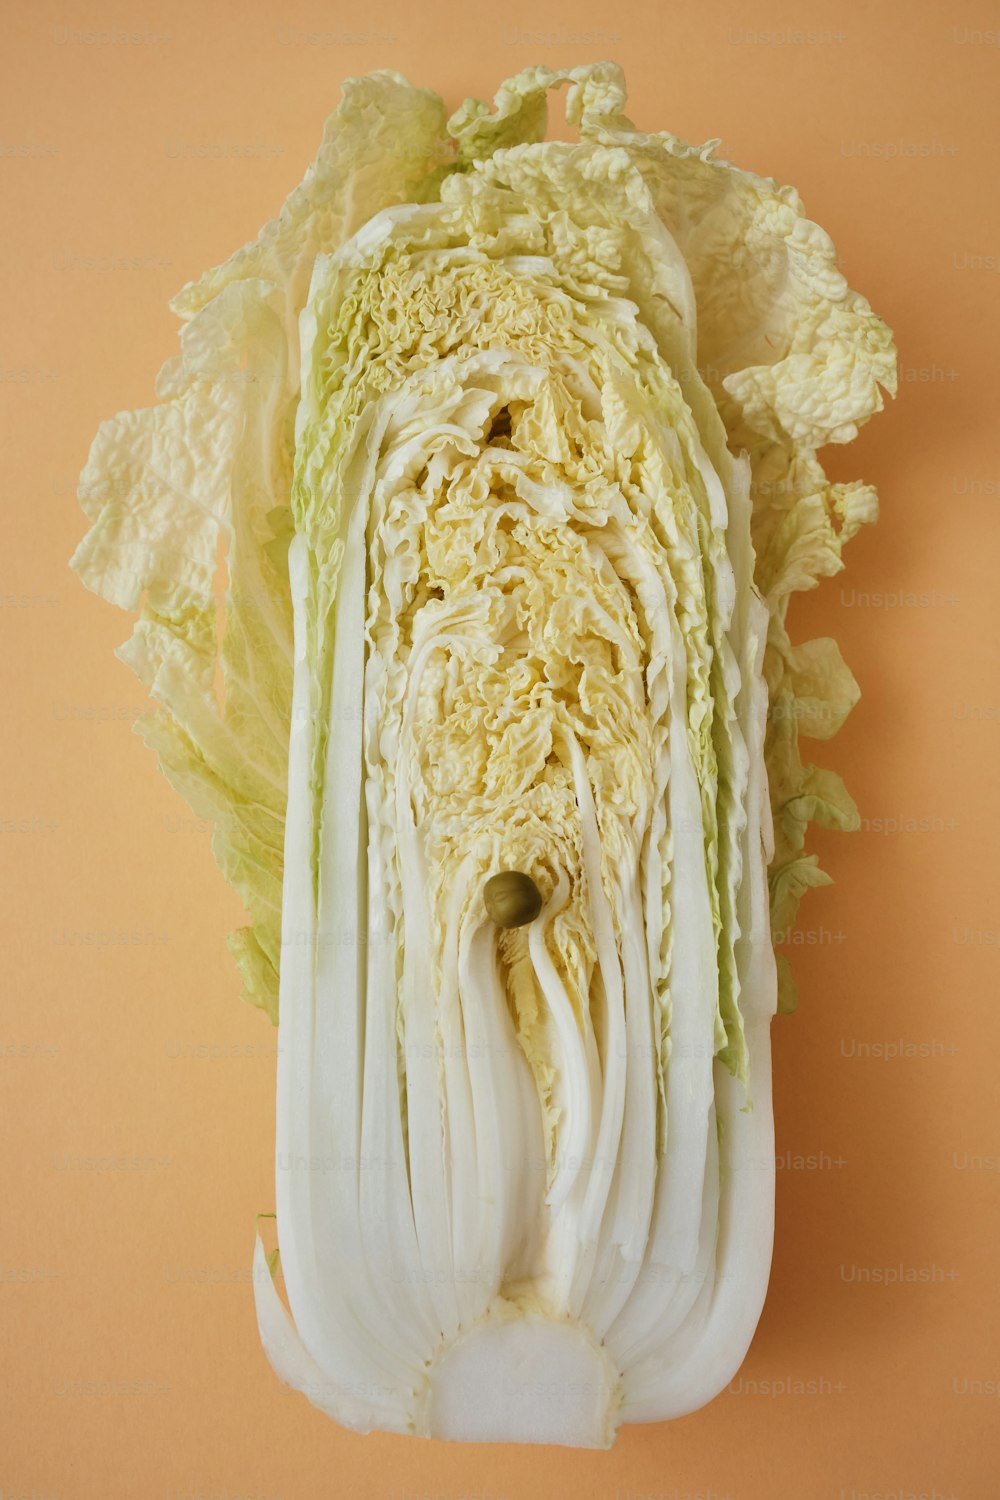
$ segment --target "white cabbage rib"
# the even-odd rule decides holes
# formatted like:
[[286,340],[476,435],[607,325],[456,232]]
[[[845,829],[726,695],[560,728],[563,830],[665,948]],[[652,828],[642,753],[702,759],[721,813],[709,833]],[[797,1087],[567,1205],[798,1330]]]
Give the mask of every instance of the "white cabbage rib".
[[[296,640],[280,1012],[277,1221],[291,1326],[270,1283],[261,1288],[261,1331],[282,1377],[299,1386],[348,1426],[606,1445],[620,1420],[652,1420],[699,1404],[727,1381],[745,1352],[766,1288],[772,1208],[768,1027],[775,996],[766,904],[767,800],[762,768],[764,608],[753,596],[748,484],[688,358],[692,312],[675,246],[653,220],[642,180],[611,152],[548,149],[519,148],[442,187],[442,203],[386,210],[316,268],[302,330],[303,392],[296,427],[295,536],[289,553]],[[482,899],[485,880],[505,868],[530,874],[544,899],[539,917],[519,932],[497,929]],[[638,249],[675,295],[656,307],[657,337],[642,319],[625,270]],[[577,223],[564,210],[566,182],[599,166],[610,186]]]

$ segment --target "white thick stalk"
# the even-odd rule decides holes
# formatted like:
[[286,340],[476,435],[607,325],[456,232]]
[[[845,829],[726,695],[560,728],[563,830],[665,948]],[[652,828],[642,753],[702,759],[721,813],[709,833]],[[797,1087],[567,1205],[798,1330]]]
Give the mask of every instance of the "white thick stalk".
[[569,895],[569,883],[564,872],[560,871],[552,895],[529,930],[529,950],[537,980],[551,1013],[559,1054],[559,1105],[563,1113],[564,1124],[557,1135],[557,1171],[546,1198],[549,1208],[555,1213],[565,1201],[578,1177],[590,1151],[593,1110],[585,1049],[571,1004],[546,946],[546,927],[565,905]]
[[641,1270],[652,1211],[657,1165],[656,1118],[657,1089],[652,995],[644,941],[637,859],[632,864],[628,884],[622,896],[622,954],[625,985],[626,1047],[626,1095],[620,1151],[602,1233],[602,1247],[608,1242],[598,1270],[591,1278],[582,1312],[593,1331],[602,1337],[627,1299]]
[[[366,1180],[392,1185],[395,1165],[389,1158],[365,1155],[361,1150],[363,1056],[369,1047],[381,1044],[375,1026],[368,1040],[366,949],[373,925],[367,897],[367,823],[363,802],[363,723],[368,495],[364,487],[350,509],[337,596],[324,793],[321,805],[319,890],[312,1098],[313,1135],[322,1168],[314,1197],[314,1235],[326,1250],[328,1275],[351,1289],[352,1310],[382,1352],[379,1358],[401,1380],[410,1377],[423,1358],[419,1316],[410,1315],[400,1324],[394,1293],[398,1277],[406,1271],[390,1238],[383,1232],[375,1261],[366,1251],[360,1212]],[[373,904],[376,923],[382,903],[380,891]]]
[[605,1208],[618,1154],[624,1112],[628,1059],[624,1008],[625,1002],[621,965],[615,938],[613,913],[605,890],[601,862],[601,842],[593,796],[584,756],[576,735],[567,733],[580,819],[590,925],[594,937],[606,1001],[606,1041],[601,1107],[591,1168],[578,1229],[581,1246],[588,1247],[595,1241]]
[[[305,541],[296,538],[289,549],[289,567],[295,616],[295,665],[290,746],[285,869],[284,907],[302,925],[286,935],[281,974],[281,1019],[279,1029],[276,1152],[276,1195],[278,1230],[285,1283],[293,1319],[304,1349],[323,1373],[331,1404],[365,1386],[369,1426],[398,1427],[407,1399],[397,1380],[388,1375],[367,1332],[342,1298],[351,1296],[350,1276],[338,1278],[334,1246],[320,1241],[314,1231],[314,1195],[316,1191],[316,1143],[313,1133],[313,1053],[315,1018],[315,911],[312,852],[313,804],[310,773],[313,720],[313,679],[306,653],[306,603],[310,577]],[[345,1404],[357,1414],[353,1399]]]
[[[453,1265],[461,1270],[481,1265],[482,1258],[480,1194],[481,1166],[477,1153],[469,1148],[476,1139],[471,1072],[469,1061],[470,1041],[464,1018],[459,986],[459,936],[468,893],[468,873],[465,865],[458,872],[448,895],[444,923],[438,1005],[441,1046],[443,1051],[444,1121],[448,1167],[449,1216]],[[456,1290],[463,1327],[475,1319],[483,1309],[482,1279],[461,1274],[456,1277]]]
[[621,579],[628,581],[642,609],[649,638],[649,659],[644,686],[653,750],[650,809],[640,808],[630,839],[635,850],[620,892],[622,953],[626,979],[627,1087],[632,1093],[626,1104],[622,1152],[600,1236],[600,1247],[589,1276],[583,1313],[594,1331],[603,1337],[629,1298],[642,1269],[660,1166],[657,1115],[660,1020],[652,976],[664,982],[660,952],[664,923],[664,887],[658,847],[667,821],[666,790],[669,778],[667,721],[673,670],[684,670],[670,655],[671,614],[662,572],[655,567],[649,553],[636,546],[624,503],[604,531],[593,538]]
[[[670,1054],[666,1077],[667,1134],[661,1186],[652,1233],[653,1257],[686,1273],[692,1270],[697,1251],[708,1122],[713,1096],[712,1064],[718,997],[718,976],[707,871],[700,791],[689,747],[684,673],[674,671],[670,741],[669,822],[672,831],[671,914],[673,941],[670,986]],[[679,629],[674,625],[672,644],[677,662],[684,661],[685,645]]]
[[[394,807],[397,858],[403,895],[403,964],[400,982],[400,1003],[403,1021],[410,1188],[421,1263],[428,1279],[428,1290],[444,1338],[453,1338],[459,1327],[460,1315],[455,1289],[451,1252],[444,1136],[438,1084],[438,1039],[434,977],[427,936],[433,930],[429,874],[413,815],[409,769],[409,726],[404,719],[396,770]],[[409,705],[415,698],[413,681],[408,688]]]
[[740,716],[749,753],[748,812],[738,913],[742,934],[736,949],[740,966],[742,1007],[749,1058],[750,1093],[720,1065],[716,1065],[716,1107],[723,1125],[718,1240],[712,1298],[702,1318],[692,1316],[669,1343],[626,1372],[625,1420],[658,1421],[697,1409],[726,1385],[741,1364],[757,1324],[767,1287],[773,1239],[774,1139],[771,1096],[770,1023],[776,1008],[777,978],[770,930],[767,870],[773,840],[763,749],[768,697],[761,670],[767,633],[767,610],[757,596],[748,596],[744,642],[744,689],[740,698]]
[[476,1298],[483,1310],[500,1287],[506,1266],[518,1243],[517,1217],[526,1215],[524,1168],[535,1131],[536,1118],[522,1119],[517,1108],[522,1095],[517,1074],[528,1067],[516,1043],[497,967],[495,930],[482,911],[466,914],[459,946],[459,978],[475,1124],[474,1139],[479,1185],[477,1202],[480,1224],[478,1265],[474,1268],[483,1294]]

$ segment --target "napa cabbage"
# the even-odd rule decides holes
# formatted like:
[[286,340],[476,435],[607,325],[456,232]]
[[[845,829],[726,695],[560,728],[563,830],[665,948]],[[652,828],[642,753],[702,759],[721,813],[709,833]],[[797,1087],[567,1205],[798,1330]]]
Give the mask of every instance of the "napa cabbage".
[[[182,353],[160,373],[160,405],[103,424],[80,483],[92,527],[73,560],[85,583],[141,617],[123,653],[156,705],[140,726],[172,782],[215,827],[214,853],[250,918],[231,940],[248,998],[279,1022],[276,1219],[284,1300],[258,1240],[255,1282],[261,1335],[276,1371],[344,1425],[454,1437],[608,1445],[620,1424],[691,1411],[723,1387],[744,1357],[766,1292],[774,1217],[769,1024],[795,994],[771,931],[788,932],[803,891],[826,880],[804,845],[807,822],[855,827],[858,813],[834,772],[801,763],[799,737],[827,738],[854,704],[858,690],[832,639],[793,644],[786,623],[789,596],[839,569],[844,542],[877,512],[869,486],[827,482],[816,450],[851,438],[895,384],[892,337],[837,269],[830,239],[805,216],[795,193],[627,120],[621,70],[605,63],[563,72],[533,67],[448,119],[440,99],[389,71],[350,81],[307,178],[257,240],[178,296]],[[486,887],[505,873],[530,900],[524,920],[498,921]],[[576,142],[546,141],[546,91],[564,85]],[[220,549],[228,577],[220,629],[214,592]]]

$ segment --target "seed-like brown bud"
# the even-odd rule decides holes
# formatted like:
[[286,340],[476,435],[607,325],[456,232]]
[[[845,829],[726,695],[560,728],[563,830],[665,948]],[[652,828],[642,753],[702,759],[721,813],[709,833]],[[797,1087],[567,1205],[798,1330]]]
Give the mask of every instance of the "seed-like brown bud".
[[491,877],[486,883],[484,889],[484,902],[488,915],[497,926],[508,929],[521,927],[535,920],[542,908],[542,897],[535,883],[528,875],[518,871],[504,871]]

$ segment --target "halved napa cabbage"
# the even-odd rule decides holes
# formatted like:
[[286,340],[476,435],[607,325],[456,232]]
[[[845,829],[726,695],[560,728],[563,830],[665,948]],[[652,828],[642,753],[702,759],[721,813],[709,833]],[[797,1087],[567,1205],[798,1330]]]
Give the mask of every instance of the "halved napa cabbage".
[[[789,595],[839,568],[842,543],[877,510],[867,486],[827,484],[815,448],[851,438],[895,380],[890,335],[837,272],[829,239],[805,218],[794,193],[627,121],[620,70],[603,63],[562,73],[530,68],[499,90],[494,113],[472,100],[447,122],[441,101],[390,72],[351,82],[306,180],[256,242],[179,295],[183,350],[161,375],[162,406],[112,419],[100,432],[80,487],[94,526],[73,560],[87,584],[142,617],[124,654],[158,703],[143,727],[169,777],[216,827],[215,853],[251,917],[233,941],[248,997],[279,1018],[277,1228],[287,1309],[258,1242],[257,1318],[275,1370],[343,1424],[454,1437],[607,1445],[619,1423],[675,1416],[712,1398],[742,1362],[766,1291],[774,1215],[768,1024],[794,993],[772,950],[771,923],[787,931],[803,890],[825,879],[803,847],[808,818],[849,828],[857,813],[837,777],[800,762],[797,736],[832,734],[858,694],[832,640],[792,647],[785,624]],[[525,927],[498,928],[483,901],[486,881],[505,870],[531,878],[542,909]],[[564,84],[579,143],[544,142],[546,89]],[[230,580],[218,635],[213,586],[221,543]]]

